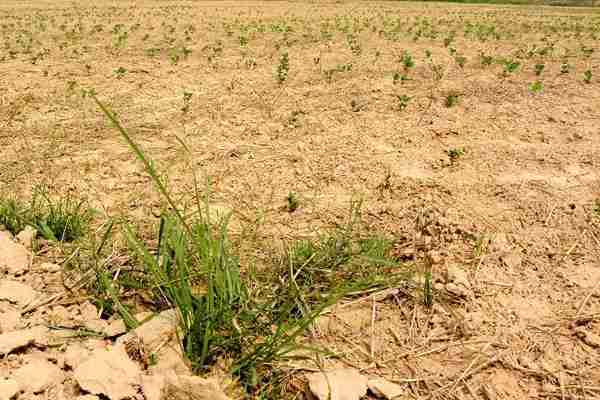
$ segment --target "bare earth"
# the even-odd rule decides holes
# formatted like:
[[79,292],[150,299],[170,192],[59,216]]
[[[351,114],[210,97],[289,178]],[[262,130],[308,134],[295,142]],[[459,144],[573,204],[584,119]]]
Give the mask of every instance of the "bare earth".
[[[186,200],[193,191],[192,170],[212,181],[211,203],[233,212],[232,235],[240,240],[244,260],[252,260],[255,241],[275,247],[281,239],[309,235],[346,217],[352,199],[363,199],[363,218],[372,229],[389,233],[416,274],[431,266],[438,296],[431,311],[422,305],[418,293],[395,292],[337,308],[321,319],[316,336],[345,359],[325,363],[358,369],[363,375],[384,377],[403,386],[403,398],[512,399],[539,398],[600,399],[600,164],[600,10],[541,7],[513,7],[391,2],[275,2],[69,1],[8,1],[0,4],[0,194],[26,196],[35,184],[45,184],[54,192],[82,195],[108,215],[148,219],[160,204],[156,191],[121,137],[85,92],[93,89],[170,179],[170,189]],[[0,358],[0,378],[14,376],[16,368],[45,353],[54,361],[63,348],[48,347]],[[43,272],[8,275],[49,296],[62,288]],[[289,54],[289,72],[283,84],[277,82],[277,69],[284,51]],[[46,387],[37,394],[27,388],[17,399],[58,398]],[[301,207],[292,214],[282,209],[289,192],[297,194]],[[16,326],[25,327],[53,313],[49,306],[46,314],[25,315]],[[499,58],[520,62],[518,69],[504,74]],[[1,319],[19,305],[0,302]],[[406,69],[399,60],[406,51],[416,64]],[[448,95],[458,96],[452,108],[444,105]],[[492,65],[483,65],[481,54],[494,57]],[[60,392],[67,399],[80,394],[70,389]],[[535,76],[535,64],[545,64],[541,76]],[[34,255],[34,271],[46,256]],[[590,84],[583,81],[586,69],[592,72]],[[298,374],[297,390],[303,390],[302,373]],[[543,85],[539,92],[530,87],[537,80]],[[466,57],[462,68],[455,56]],[[435,65],[443,75],[435,79]],[[443,43],[455,31],[451,44]]]

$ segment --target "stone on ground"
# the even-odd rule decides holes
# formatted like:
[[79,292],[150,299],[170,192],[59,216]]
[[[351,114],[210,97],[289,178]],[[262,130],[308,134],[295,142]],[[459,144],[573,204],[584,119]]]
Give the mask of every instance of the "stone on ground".
[[47,328],[41,327],[30,328],[30,329],[7,332],[7,333],[0,334],[0,357],[4,356],[15,350],[22,348],[39,341],[47,330]]
[[373,379],[368,379],[368,388],[373,394],[379,398],[384,399],[393,400],[398,398],[405,393],[403,387],[395,383],[386,380],[382,378],[377,378]]
[[0,312],[0,334],[10,332],[16,330],[20,323],[20,313],[15,310],[9,309],[2,312]]
[[40,393],[54,385],[62,384],[63,376],[61,369],[56,365],[45,360],[32,360],[32,361],[18,369],[14,374],[13,378],[17,381],[20,389],[32,393]]
[[310,392],[313,396],[319,400],[359,400],[367,393],[367,378],[362,375],[354,369],[337,369],[332,371],[312,373],[308,377],[308,384]]
[[33,248],[33,244],[35,239],[37,235],[37,230],[34,228],[30,226],[26,226],[16,237],[19,243],[20,243],[26,248],[30,250]]
[[24,307],[28,305],[33,301],[39,297],[39,293],[33,289],[31,287],[16,281],[10,280],[2,280],[0,283],[0,300],[6,300],[20,307]]
[[124,344],[136,337],[142,341],[146,347],[152,348],[165,342],[168,338],[176,336],[176,332],[179,322],[177,311],[173,309],[169,309],[160,313],[151,319],[127,334],[122,336],[117,339],[117,344]]
[[30,255],[27,249],[22,245],[13,241],[12,236],[9,232],[0,231],[0,272],[8,273],[17,276],[22,274],[28,271],[30,263]]
[[19,391],[19,387],[18,382],[12,379],[6,379],[0,378],[0,400],[10,400],[14,398]]
[[186,400],[190,399],[199,400],[231,400],[218,387],[214,382],[197,376],[179,375],[169,374],[166,379],[167,383],[163,392],[165,400]]
[[74,372],[74,378],[83,390],[92,394],[103,395],[112,400],[120,400],[130,398],[135,398],[137,390],[141,383],[141,371],[139,366],[129,358],[126,352],[122,346],[106,349],[100,349],[93,352],[88,359],[79,365]]

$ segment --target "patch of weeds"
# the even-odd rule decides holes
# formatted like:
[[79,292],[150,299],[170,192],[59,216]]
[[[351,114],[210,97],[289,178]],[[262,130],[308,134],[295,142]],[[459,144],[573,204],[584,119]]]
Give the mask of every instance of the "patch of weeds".
[[463,148],[454,148],[446,150],[446,153],[450,159],[451,162],[455,162],[459,160],[465,153],[465,149]]
[[[83,200],[77,200],[68,195],[68,196],[53,200],[47,194],[41,193],[43,203],[40,207],[41,213],[34,214],[33,225],[45,239],[64,242],[70,242],[80,238],[86,234],[91,218],[91,210],[88,208]],[[38,206],[33,206],[34,211]]]
[[48,240],[67,242],[71,242],[84,236],[87,232],[92,213],[83,200],[77,200],[68,195],[64,197],[53,199],[49,196],[44,189],[36,188],[30,202],[24,202],[13,199],[0,199],[0,224],[12,233],[17,234],[29,225],[35,228],[41,236]]
[[543,85],[541,81],[534,81],[529,87],[530,91],[535,94],[538,93],[542,92],[543,88]]
[[287,212],[292,213],[298,209],[300,204],[298,198],[296,194],[292,192],[290,192],[286,197],[286,208]]
[[13,198],[0,198],[0,225],[4,226],[4,228],[13,234],[17,234],[24,229],[29,221],[29,217],[28,217],[30,210],[27,204],[25,204]]
[[589,70],[584,71],[584,75],[583,80],[586,84],[590,84],[592,80],[592,71],[588,69]]
[[277,68],[277,81],[281,84],[287,80],[289,72],[289,63],[288,52],[284,52],[280,58],[278,67]]
[[392,255],[393,242],[384,236],[372,233],[365,236],[360,234],[360,222],[359,205],[353,204],[348,221],[316,238],[297,241],[288,246],[285,257],[280,261],[280,271],[278,275],[282,280],[275,290],[278,298],[286,302],[293,301],[295,306],[292,314],[300,317],[333,293],[352,293],[377,288],[392,287],[407,278],[404,268],[397,258]]

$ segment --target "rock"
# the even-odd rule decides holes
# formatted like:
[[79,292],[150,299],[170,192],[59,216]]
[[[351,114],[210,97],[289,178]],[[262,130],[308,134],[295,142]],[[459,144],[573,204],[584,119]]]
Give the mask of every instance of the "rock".
[[454,265],[449,265],[446,270],[446,282],[450,282],[470,288],[470,284],[467,273],[465,271]]
[[97,308],[92,304],[88,301],[86,301],[78,307],[81,315],[82,320],[95,320],[99,318],[99,314]]
[[197,376],[179,375],[171,374],[166,376],[167,383],[163,393],[165,399],[182,400],[186,400],[192,398],[195,400],[231,400],[218,387],[215,382]]
[[13,377],[18,383],[20,389],[36,394],[42,392],[51,386],[61,384],[63,381],[63,374],[59,367],[45,360],[41,360],[33,360],[16,371]]
[[73,343],[69,344],[63,356],[63,361],[66,366],[72,369],[76,368],[90,357],[91,352],[84,346],[78,342]]
[[455,283],[449,283],[445,285],[446,292],[447,291],[452,294],[459,297],[466,298],[471,297],[472,294],[471,291],[467,289],[463,286],[454,284]]
[[332,371],[313,373],[308,376],[308,387],[312,395],[319,400],[359,400],[367,393],[367,378],[362,375],[354,369],[337,369]]
[[506,252],[502,254],[500,258],[503,263],[508,267],[512,269],[514,269],[519,268],[522,264],[522,259],[521,255],[517,252],[513,251],[509,251],[511,252]]
[[164,393],[166,386],[166,380],[164,376],[160,375],[144,375],[141,379],[142,391],[144,395],[145,400],[163,400]]
[[41,272],[54,273],[58,272],[62,270],[62,268],[60,265],[53,263],[42,263],[38,268]]
[[34,228],[30,226],[26,226],[25,229],[20,232],[16,237],[19,243],[20,243],[27,249],[31,250],[33,247],[34,241],[37,235],[37,230]]
[[32,329],[13,331],[6,333],[0,334],[0,356],[6,355],[17,349],[22,348],[34,343],[38,342],[39,338],[47,331],[47,328],[42,327],[30,328]]
[[369,389],[373,394],[379,398],[392,400],[397,398],[406,392],[403,387],[399,385],[382,378],[376,378],[374,379],[369,379],[367,383]]
[[13,241],[10,232],[0,231],[0,272],[5,272],[17,276],[22,274],[28,271],[30,264],[30,254],[26,248],[22,245]]
[[579,338],[586,344],[592,347],[596,348],[600,348],[600,335],[587,331],[582,327],[580,327],[575,330],[575,335]]
[[525,368],[533,370],[537,370],[538,366],[536,362],[532,359],[529,354],[525,353],[523,353],[518,357],[518,361],[521,366]]
[[[108,326],[105,328],[104,333],[106,337],[115,337],[127,333],[127,327],[122,319],[117,319],[119,320],[114,320],[109,322]],[[135,317],[141,324],[143,324],[150,320],[155,314],[151,312],[142,312],[136,314]]]
[[109,322],[108,326],[106,327],[104,331],[104,335],[109,338],[115,337],[123,334],[127,332],[127,329],[125,324],[123,320],[119,319],[120,320],[116,320]]
[[155,364],[149,367],[149,370],[153,373],[158,373],[162,371],[173,371],[178,374],[186,375],[191,373],[190,367],[186,364],[186,360],[179,344],[176,340],[172,340],[157,351],[154,354],[156,360]]
[[120,400],[128,398],[134,398],[137,392],[137,388],[141,383],[141,371],[139,366],[129,358],[122,345],[107,349],[101,349],[94,351],[88,359],[77,367],[74,372],[74,378],[83,390],[98,395],[104,395],[113,400]]
[[16,396],[19,391],[19,383],[12,379],[6,379],[0,378],[0,400],[11,400]]
[[446,283],[445,287],[447,291],[457,296],[462,297],[471,297],[472,294],[471,285],[469,281],[467,273],[463,270],[454,265],[449,265],[446,270]]
[[83,326],[87,329],[94,332],[101,334],[104,334],[105,331],[108,326],[108,323],[104,320],[100,319],[96,319],[90,320],[86,320],[82,321]]
[[491,241],[490,246],[490,250],[493,252],[506,252],[510,250],[511,246],[507,235],[503,233],[497,233]]
[[160,313],[127,334],[122,336],[117,339],[117,344],[124,344],[136,336],[149,348],[153,348],[165,342],[170,337],[175,337],[179,324],[179,320],[177,311],[173,309],[169,309]]
[[4,333],[14,331],[20,323],[20,313],[15,310],[7,310],[7,311],[0,313],[0,333]]
[[20,307],[24,307],[28,305],[33,301],[41,295],[36,291],[30,287],[19,282],[10,280],[2,280],[0,283],[0,300],[6,300],[10,302],[15,304]]

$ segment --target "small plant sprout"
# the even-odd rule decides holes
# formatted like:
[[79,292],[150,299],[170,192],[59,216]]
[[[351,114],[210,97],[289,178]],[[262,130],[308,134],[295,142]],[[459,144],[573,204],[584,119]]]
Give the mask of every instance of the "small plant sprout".
[[541,81],[534,81],[529,87],[530,91],[535,94],[538,93],[542,92],[543,88],[543,85]]
[[433,293],[432,276],[431,271],[427,271],[424,275],[423,288],[423,301],[425,306],[430,308],[433,304]]
[[415,63],[412,57],[409,52],[403,50],[400,60],[403,65],[405,71],[409,70],[415,66]]
[[127,69],[123,68],[125,67],[120,67],[115,70],[115,74],[117,75],[117,78],[121,78],[127,73]]
[[539,63],[534,66],[535,75],[538,76],[540,76],[544,70],[545,66],[544,64]]
[[510,74],[514,72],[519,68],[520,64],[518,61],[510,60],[508,60],[504,62],[504,67],[503,72],[504,76],[508,76]]
[[586,84],[590,84],[592,79],[592,71],[588,69],[589,70],[584,71],[584,76],[583,80]]
[[277,81],[281,84],[285,82],[287,80],[289,71],[289,63],[288,52],[284,52],[280,58],[279,64],[277,68]]
[[394,85],[398,83],[398,82],[402,83],[411,79],[407,77],[407,76],[398,72],[395,72],[393,75],[393,83]]
[[597,199],[595,202],[595,204],[593,210],[597,217],[600,217],[600,199]]
[[354,99],[352,99],[350,104],[353,112],[359,112],[365,109],[366,107],[366,103],[358,101]]
[[459,99],[459,95],[455,93],[450,93],[445,96],[444,105],[448,108],[450,108],[457,104]]
[[183,107],[182,105],[181,111],[185,114],[187,114],[189,111],[192,95],[192,93],[190,92],[184,91],[183,96]]
[[454,58],[457,64],[461,69],[465,67],[464,66],[466,62],[467,58],[461,55],[456,55]]
[[570,65],[566,62],[565,62],[561,64],[560,70],[561,74],[568,74],[570,70]]
[[446,153],[450,159],[450,161],[454,163],[455,162],[466,153],[464,148],[452,148],[447,150],[446,149]]
[[433,79],[438,82],[442,80],[444,76],[444,70],[443,65],[439,64],[430,64],[430,67],[433,74]]
[[489,66],[491,65],[493,61],[493,57],[485,54],[482,52],[480,55],[481,64],[484,66]]
[[425,56],[427,59],[431,59],[432,55],[432,52],[431,51],[427,49],[426,51],[425,49]]
[[405,95],[395,95],[397,101],[396,108],[400,111],[404,110],[408,105],[408,101],[409,102],[411,98],[409,96]]
[[286,209],[289,213],[293,213],[295,211],[299,208],[299,201],[297,195],[293,192],[289,192],[289,193],[286,197]]

